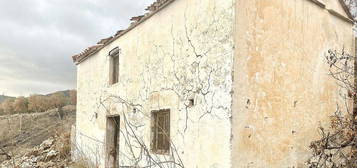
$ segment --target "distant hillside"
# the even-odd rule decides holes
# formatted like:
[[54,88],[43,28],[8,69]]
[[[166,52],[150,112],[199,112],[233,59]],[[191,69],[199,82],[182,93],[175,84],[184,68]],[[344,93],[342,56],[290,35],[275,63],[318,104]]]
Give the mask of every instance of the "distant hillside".
[[[69,97],[70,95],[70,91],[72,90],[65,90],[63,91],[59,91],[43,95],[41,96],[45,96],[48,97],[55,94],[60,93],[64,95],[66,96],[64,97]],[[13,97],[2,95],[0,95],[0,103],[1,103],[7,99],[12,99],[17,97]],[[41,95],[40,93],[39,95]]]
[[67,90],[63,91],[58,91],[53,93],[45,94],[33,94],[28,97],[21,97],[21,96],[16,98],[14,97],[4,96],[0,97],[0,115],[23,113],[30,113],[43,112],[51,109],[58,108],[68,105],[75,105],[76,103],[76,90]]
[[7,99],[11,99],[15,97],[4,96],[6,95],[0,95],[0,103],[1,103]]
[[50,93],[43,96],[49,96],[60,93],[63,94],[64,94],[65,97],[69,97],[70,95],[70,91],[72,90],[66,90],[62,91],[58,91],[53,93]]

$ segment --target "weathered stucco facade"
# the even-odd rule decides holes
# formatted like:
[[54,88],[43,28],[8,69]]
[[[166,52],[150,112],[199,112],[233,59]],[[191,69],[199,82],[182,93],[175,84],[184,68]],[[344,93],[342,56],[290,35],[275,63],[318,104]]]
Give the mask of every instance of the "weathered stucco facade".
[[[77,67],[77,91],[78,95],[76,133],[76,158],[84,157],[90,159],[92,163],[101,167],[109,167],[106,162],[106,141],[108,126],[108,116],[120,116],[120,125],[118,163],[121,167],[130,166],[149,166],[159,163],[178,167],[197,168],[266,167],[301,167],[308,155],[308,145],[317,135],[318,123],[326,123],[329,115],[335,107],[338,95],[334,81],[328,77],[323,55],[329,49],[338,49],[342,47],[352,52],[354,43],[351,25],[345,12],[337,0],[331,0],[320,4],[309,0],[287,1],[263,0],[167,0],[160,8],[135,23],[130,27],[104,43],[91,48],[83,54],[74,57]],[[160,155],[150,152],[151,134],[151,111],[170,109],[170,138],[172,142],[169,154]],[[116,47],[120,48],[119,61],[119,82],[113,85],[109,85],[110,71],[110,61],[109,52]]]
[[330,49],[340,50],[344,48],[349,54],[354,52],[354,42],[352,24],[338,16],[334,15],[334,11],[346,17],[342,7],[337,0],[323,1],[326,6],[325,8],[307,0],[292,1],[260,0],[238,0],[236,4],[236,25],[235,42],[236,49],[234,61],[234,85],[232,135],[233,133],[232,148],[232,157],[233,167],[304,167],[303,164],[309,155],[309,146],[312,140],[318,139],[318,127],[327,123],[330,117],[335,111],[339,93],[336,83],[328,74],[328,67],[324,55]]
[[[78,101],[77,126],[77,143],[83,151],[99,161],[100,165],[104,167],[104,150],[107,115],[119,114],[121,118],[120,128],[122,132],[126,125],[124,117],[134,125],[136,134],[150,147],[150,111],[162,109],[171,109],[171,138],[177,149],[176,158],[180,157],[185,167],[231,167],[230,156],[231,149],[230,145],[231,127],[230,117],[232,80],[231,74],[233,65],[233,34],[234,10],[233,1],[218,2],[214,0],[179,0],[173,2],[157,13],[101,50],[78,65]],[[108,83],[109,75],[109,51],[116,47],[120,47],[119,83],[112,86]],[[120,166],[133,166],[136,161],[131,152],[126,141],[134,142],[134,139],[127,140],[123,131],[120,135],[120,147],[119,162]],[[155,155],[155,160],[169,160],[173,159],[171,155]],[[188,108],[188,100],[194,97],[195,105]],[[141,157],[140,149],[134,149],[135,157]],[[148,165],[144,156],[139,165],[144,166]]]

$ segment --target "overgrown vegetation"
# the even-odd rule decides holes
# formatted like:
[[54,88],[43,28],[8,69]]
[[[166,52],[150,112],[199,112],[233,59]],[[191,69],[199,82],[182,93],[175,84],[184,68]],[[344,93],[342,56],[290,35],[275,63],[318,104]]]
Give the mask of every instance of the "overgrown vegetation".
[[[0,167],[3,167],[2,163],[5,162],[12,165],[12,163],[8,163],[13,160],[17,163],[23,162],[32,164],[33,158],[43,159],[43,155],[49,154],[50,155],[55,154],[55,158],[56,163],[66,163],[70,158],[70,133],[71,127],[75,122],[75,106],[73,105],[63,106],[63,112],[61,118],[59,118],[58,113],[59,109],[55,109],[39,113],[23,114],[0,116]],[[37,150],[36,146],[41,145],[42,142],[52,138],[56,142],[51,146],[51,150],[43,149],[45,150]],[[35,159],[35,161],[44,162],[47,164],[47,160],[40,161]],[[36,151],[33,153],[27,151],[29,151]],[[51,161],[55,160],[47,158]]]
[[337,103],[337,108],[334,114],[331,118],[330,127],[328,128],[320,127],[321,138],[311,143],[310,147],[314,155],[307,161],[310,168],[357,168],[357,114],[355,105],[356,105],[357,95],[355,81],[355,71],[356,57],[350,55],[343,50],[340,52],[329,50],[328,54],[326,54],[326,58],[329,68],[331,77],[335,79],[340,88],[340,97],[342,98],[341,103]]
[[76,103],[76,91],[74,90],[68,90],[70,91],[65,91],[57,92],[47,95],[43,95],[35,94],[31,95],[28,97],[23,97],[23,96],[15,98],[9,98],[5,99],[1,104],[0,102],[0,115],[12,114],[27,113],[43,112],[52,109],[56,108],[60,108],[66,105],[75,105]]

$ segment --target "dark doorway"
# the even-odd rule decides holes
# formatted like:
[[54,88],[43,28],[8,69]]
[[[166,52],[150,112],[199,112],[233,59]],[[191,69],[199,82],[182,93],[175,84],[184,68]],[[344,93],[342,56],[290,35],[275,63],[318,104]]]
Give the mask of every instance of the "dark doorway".
[[108,116],[107,118],[107,122],[106,127],[107,125],[106,132],[106,160],[105,167],[108,168],[118,168],[119,166],[119,158],[118,160],[119,152],[119,144],[120,118],[117,114],[117,116]]

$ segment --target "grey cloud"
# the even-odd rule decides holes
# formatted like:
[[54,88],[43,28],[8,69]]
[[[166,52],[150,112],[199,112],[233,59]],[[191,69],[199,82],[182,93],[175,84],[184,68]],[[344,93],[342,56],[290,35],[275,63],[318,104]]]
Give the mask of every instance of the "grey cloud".
[[74,0],[33,0],[29,1],[19,0],[1,0],[0,6],[0,93],[4,92],[10,95],[27,95],[31,93],[45,93],[63,89],[75,88],[75,68],[70,57],[103,38],[113,35],[117,30],[126,28],[128,26],[130,17],[139,15],[144,13],[145,7],[149,5],[154,0]]

